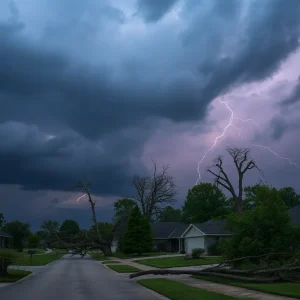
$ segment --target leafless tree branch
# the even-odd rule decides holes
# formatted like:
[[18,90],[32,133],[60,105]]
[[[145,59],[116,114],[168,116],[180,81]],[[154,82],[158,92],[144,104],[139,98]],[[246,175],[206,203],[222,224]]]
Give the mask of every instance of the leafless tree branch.
[[215,172],[213,172],[210,167],[207,171],[212,174],[215,178],[215,183],[222,186],[230,192],[235,202],[236,206],[236,210],[238,214],[242,214],[243,208],[243,181],[245,173],[249,170],[255,168],[262,173],[262,172],[257,166],[254,160],[250,157],[249,152],[250,154],[250,149],[246,148],[245,149],[237,148],[227,148],[227,151],[232,158],[238,174],[238,193],[236,193],[231,181],[223,167],[223,157],[219,156],[215,165],[219,171],[219,175]]
[[161,172],[158,171],[157,164],[152,159],[153,167],[153,171],[152,176],[141,177],[136,175],[133,180],[133,184],[136,191],[136,195],[133,199],[138,203],[139,203],[143,214],[149,218],[151,218],[155,215],[165,206],[171,204],[175,203],[176,188],[173,177],[168,173],[169,165],[163,166]]

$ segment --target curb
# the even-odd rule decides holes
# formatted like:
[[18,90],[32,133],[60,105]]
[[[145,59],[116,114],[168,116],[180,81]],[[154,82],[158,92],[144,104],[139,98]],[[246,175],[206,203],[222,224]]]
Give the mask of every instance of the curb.
[[0,285],[0,289],[6,287],[11,286],[15,284],[21,283],[31,277],[37,274],[34,272],[30,272],[32,273],[24,277],[17,281],[13,282],[4,282],[2,283],[6,283],[2,288]]
[[11,283],[14,284],[19,283],[24,281],[33,276],[36,275],[36,272],[30,272],[32,273],[28,275],[15,282]]

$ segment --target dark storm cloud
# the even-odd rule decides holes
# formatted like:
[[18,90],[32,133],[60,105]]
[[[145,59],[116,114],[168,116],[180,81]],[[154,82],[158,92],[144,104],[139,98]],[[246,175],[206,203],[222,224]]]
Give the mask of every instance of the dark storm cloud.
[[[188,58],[192,61],[192,66],[185,74],[179,65],[170,63],[169,77],[156,79],[165,66],[152,73],[150,67],[160,56],[154,55],[147,59],[140,52],[133,53],[134,63],[129,63],[128,70],[134,70],[134,76],[129,77],[130,72],[121,73],[115,76],[118,69],[106,63],[102,67],[89,65],[84,62],[86,57],[82,53],[82,60],[76,60],[66,53],[47,49],[47,43],[38,45],[26,40],[17,16],[8,24],[0,24],[0,98],[1,108],[0,112],[1,132],[0,160],[1,164],[0,182],[20,184],[26,188],[37,189],[43,188],[64,189],[73,186],[85,171],[93,182],[95,191],[108,194],[128,193],[132,174],[142,167],[139,159],[143,151],[144,144],[161,119],[168,119],[175,122],[186,122],[201,121],[207,112],[207,107],[215,97],[237,84],[260,80],[272,75],[284,59],[298,47],[300,16],[300,0],[290,0],[288,5],[283,1],[254,1],[244,22],[240,23],[241,1],[228,1],[228,6],[223,7],[225,2],[221,1],[199,2],[186,1],[190,4],[191,17],[184,12],[182,16],[186,19],[186,30],[180,37]],[[158,19],[175,4],[170,1],[151,2],[152,6],[147,6],[147,1],[141,1],[140,6],[153,11],[145,15],[148,21]],[[220,58],[223,53],[223,46],[232,29],[238,27],[235,47],[229,47],[225,57]],[[57,23],[56,32],[61,29],[65,34],[58,35],[62,42],[72,26]],[[168,53],[171,62],[176,62],[178,53],[175,48],[173,53]],[[46,139],[44,132],[58,136],[54,139]],[[74,12],[79,19],[82,5]],[[110,54],[100,49],[99,53],[110,58]],[[210,3],[204,16],[201,8]],[[71,9],[65,11],[71,21]],[[60,7],[62,14],[60,20],[64,20],[64,10]],[[152,49],[148,49],[149,53],[158,46],[154,44]],[[110,41],[110,35],[102,38]],[[80,31],[78,27],[74,27],[74,32]],[[76,1],[75,6],[84,2]],[[183,45],[177,43],[178,49]]]
[[288,122],[281,116],[276,116],[278,117],[275,117],[271,120],[270,125],[272,129],[272,138],[275,140],[280,140],[281,138],[284,134],[289,128],[290,126]]
[[[205,72],[209,79],[207,84],[203,87],[201,95],[202,103],[206,103],[221,93],[233,86],[238,84],[262,80],[272,75],[277,69],[283,60],[287,58],[289,54],[297,49],[299,45],[300,23],[300,2],[296,0],[290,1],[288,6],[285,1],[277,0],[263,1],[252,1],[249,12],[245,20],[245,24],[241,24],[244,29],[240,34],[235,49],[222,58],[218,58],[219,52],[212,51],[207,55],[210,60],[199,66],[200,72]],[[234,25],[238,25],[239,9],[241,1],[229,1],[226,13],[213,13],[220,10],[221,0],[212,2],[211,8],[207,13],[206,17],[203,17],[201,9],[199,9],[199,14],[196,14],[192,22],[194,26],[182,36],[186,44],[194,44],[197,46],[204,46],[201,40],[206,42],[206,49],[220,49],[228,37]],[[205,35],[205,31],[210,32]],[[211,31],[214,32],[210,37]]]
[[165,1],[157,0],[138,0],[137,2],[137,6],[138,10],[137,14],[141,15],[143,19],[147,22],[156,22],[160,20],[172,7],[179,0],[163,0]]
[[24,189],[50,189],[67,190],[77,184],[85,175],[92,184],[92,191],[96,193],[101,192],[102,195],[115,195],[116,191],[116,186],[118,192],[130,195],[131,180],[135,172],[143,170],[143,166],[134,157],[140,155],[140,143],[144,143],[143,137],[147,131],[141,129],[142,133],[137,131],[133,132],[127,131],[103,139],[101,143],[90,142],[75,134],[67,134],[50,139],[35,126],[29,126],[19,123],[10,122],[0,126],[0,139],[6,142],[0,144],[0,163],[3,171],[0,175],[0,181],[3,185],[13,183],[22,185]]
[[286,106],[294,104],[300,101],[300,76],[296,85],[290,94],[290,95],[287,96],[285,100],[284,98],[281,102],[281,105],[284,106]]

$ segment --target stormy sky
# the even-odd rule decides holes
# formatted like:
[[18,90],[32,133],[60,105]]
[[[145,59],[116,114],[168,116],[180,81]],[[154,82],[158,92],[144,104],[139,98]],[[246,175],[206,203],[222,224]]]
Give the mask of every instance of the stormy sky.
[[[188,188],[192,187],[198,178],[197,165],[229,123],[232,109],[236,118],[223,136],[200,164],[202,180],[213,181],[205,170],[217,155],[224,154],[227,146],[250,147],[253,157],[264,172],[264,178],[253,169],[247,174],[246,184],[255,184],[260,178],[276,187],[292,186],[300,193],[300,42],[300,0],[292,0],[54,0],[0,0],[0,179],[1,211],[8,220],[18,219],[30,222],[35,229],[45,219],[58,219],[74,218],[83,226],[88,226],[90,214],[86,200],[75,201],[82,194],[69,191],[85,174],[91,183],[91,188],[97,203],[99,220],[110,221],[112,214],[112,204],[117,198],[134,195],[131,184],[133,174],[146,175],[153,159],[160,165],[169,164],[178,188],[178,208],[183,203]],[[235,184],[236,174],[230,160],[226,159],[224,164]]]

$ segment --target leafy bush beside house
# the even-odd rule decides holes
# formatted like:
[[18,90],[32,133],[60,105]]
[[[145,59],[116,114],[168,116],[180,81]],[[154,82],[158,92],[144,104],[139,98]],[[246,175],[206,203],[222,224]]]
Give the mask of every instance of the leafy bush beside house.
[[195,259],[199,259],[202,254],[204,254],[205,250],[202,248],[194,248],[192,251],[192,258]]
[[11,249],[0,249],[0,277],[3,277],[8,276],[8,271],[7,273],[8,266],[12,265],[20,256],[17,252]]
[[251,210],[246,210],[242,215],[232,214],[228,219],[228,225],[229,229],[233,234],[231,238],[221,242],[221,248],[228,259],[233,259],[239,257],[261,255],[267,253],[280,253],[289,251],[295,246],[295,229],[290,220],[289,212],[286,210],[286,206],[283,200],[278,195],[276,190],[267,186],[262,186],[258,189],[254,199],[256,204]]

